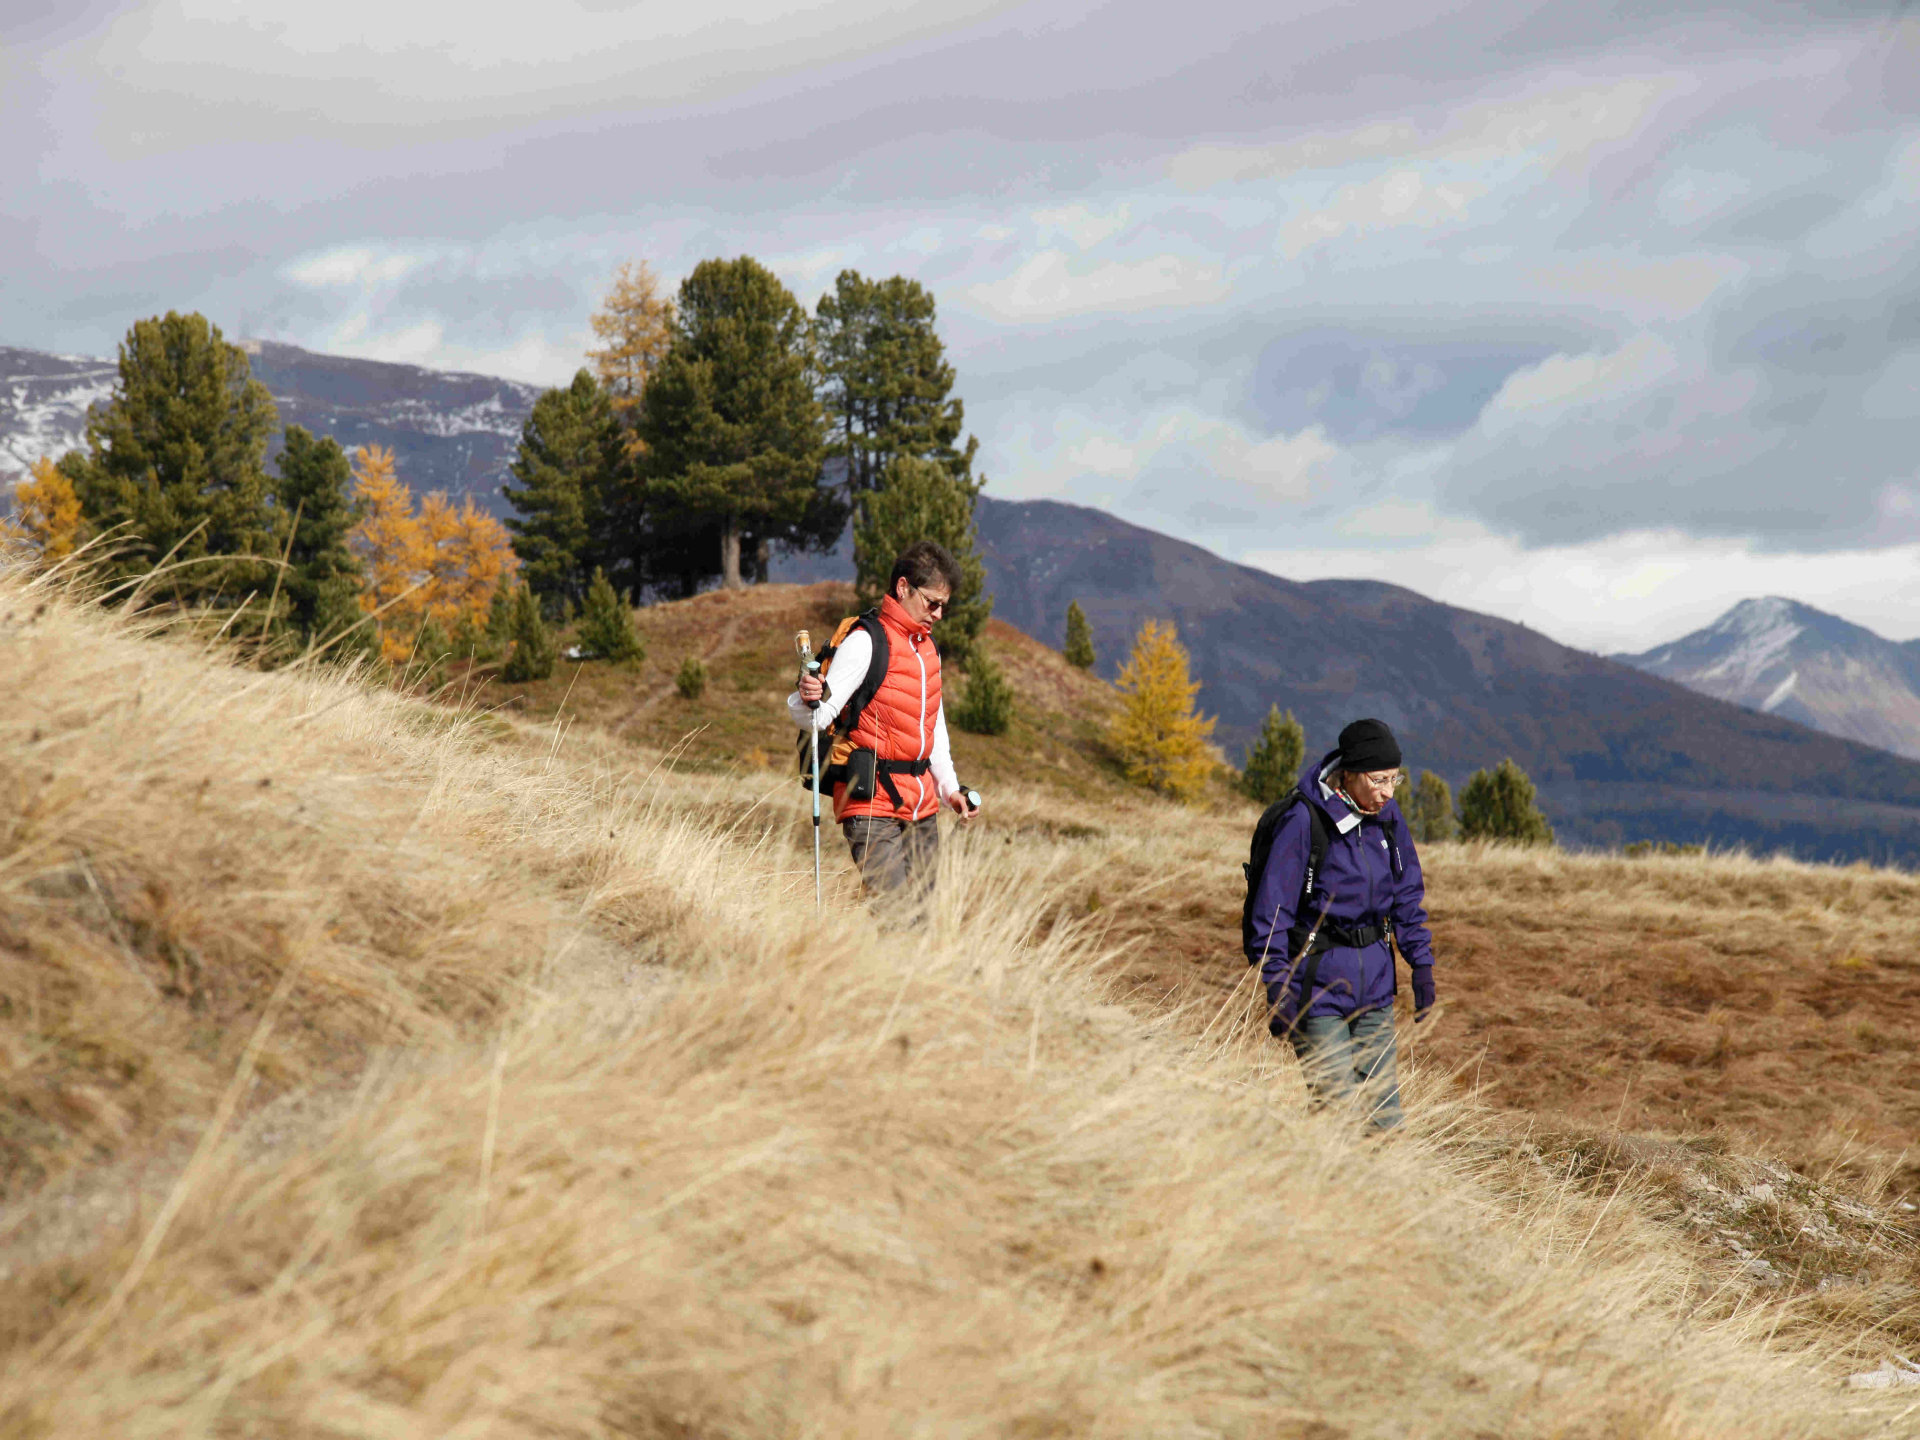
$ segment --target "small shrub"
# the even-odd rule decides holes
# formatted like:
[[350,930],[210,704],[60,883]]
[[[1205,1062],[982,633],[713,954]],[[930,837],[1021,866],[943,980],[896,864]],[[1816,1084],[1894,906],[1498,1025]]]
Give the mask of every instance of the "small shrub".
[[633,664],[645,659],[645,649],[635,628],[632,611],[614,589],[602,569],[596,568],[586,598],[578,636],[581,647],[594,657],[620,664]]
[[1654,857],[1679,857],[1704,855],[1705,845],[1677,843],[1672,841],[1641,840],[1624,845],[1622,853],[1625,858],[1634,859]]
[[1460,801],[1460,832],[1464,839],[1488,839],[1549,846],[1554,843],[1554,830],[1535,802],[1535,788],[1527,774],[1508,757],[1492,770],[1475,771],[1463,788]]
[[1422,770],[1417,786],[1411,787],[1409,798],[1402,801],[1402,808],[1417,843],[1441,842],[1453,839],[1458,827],[1450,788],[1445,780],[1430,770]]
[[1262,805],[1270,805],[1287,794],[1294,785],[1304,762],[1305,740],[1303,728],[1290,710],[1283,714],[1277,705],[1271,706],[1258,739],[1247,753],[1245,766],[1237,782],[1241,792]]
[[500,659],[504,647],[496,642],[486,623],[477,623],[471,615],[463,613],[457,620],[449,636],[453,659],[470,661],[477,664],[494,662]]
[[704,661],[696,657],[689,656],[684,658],[675,678],[676,687],[682,698],[691,701],[699,699],[704,693],[708,680],[708,671]]
[[492,652],[488,658],[496,659],[506,654],[512,642],[514,609],[516,590],[510,585],[502,582],[495,589],[491,597],[483,632],[487,648]]
[[552,673],[557,657],[557,645],[541,614],[539,603],[528,586],[522,584],[516,591],[512,604],[511,636],[512,651],[502,672],[504,678],[513,684],[548,678]]
[[958,704],[950,711],[950,718],[956,726],[972,733],[988,735],[1004,735],[1011,725],[1014,707],[1013,688],[984,649],[976,646],[969,669],[966,686]]

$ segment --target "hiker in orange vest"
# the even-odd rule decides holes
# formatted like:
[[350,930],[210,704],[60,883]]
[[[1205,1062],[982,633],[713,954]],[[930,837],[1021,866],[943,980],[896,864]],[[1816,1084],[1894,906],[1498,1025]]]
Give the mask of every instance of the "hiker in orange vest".
[[787,704],[797,728],[822,731],[822,790],[832,795],[834,810],[869,895],[907,890],[915,899],[927,895],[934,881],[939,844],[937,814],[943,804],[970,822],[979,802],[956,781],[942,702],[940,657],[930,637],[931,626],[943,615],[961,576],[953,556],[935,541],[920,541],[908,547],[893,564],[888,594],[877,608],[842,624],[833,645],[822,652],[823,672],[803,678]]

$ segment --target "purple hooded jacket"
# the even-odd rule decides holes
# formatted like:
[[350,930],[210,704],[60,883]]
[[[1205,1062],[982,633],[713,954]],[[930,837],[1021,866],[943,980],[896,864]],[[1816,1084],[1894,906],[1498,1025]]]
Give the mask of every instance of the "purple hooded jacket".
[[[1353,925],[1390,917],[1402,953],[1412,967],[1415,1001],[1423,1010],[1433,999],[1431,939],[1424,902],[1424,879],[1410,832],[1396,802],[1390,800],[1377,816],[1362,816],[1333,792],[1326,778],[1338,768],[1338,750],[1307,767],[1298,784],[1307,801],[1289,811],[1276,831],[1272,851],[1255,890],[1252,955],[1261,964],[1262,978],[1282,1029],[1300,1015],[1306,961],[1293,968],[1287,933],[1295,924],[1312,925],[1323,896],[1331,895],[1327,917]],[[1392,951],[1384,939],[1362,949],[1335,946],[1321,952],[1308,1015],[1348,1016],[1358,1010],[1390,1006],[1397,987]],[[1319,808],[1327,823],[1329,842],[1311,913],[1297,917],[1310,848],[1309,804]],[[1391,844],[1398,845],[1403,873],[1395,880]]]

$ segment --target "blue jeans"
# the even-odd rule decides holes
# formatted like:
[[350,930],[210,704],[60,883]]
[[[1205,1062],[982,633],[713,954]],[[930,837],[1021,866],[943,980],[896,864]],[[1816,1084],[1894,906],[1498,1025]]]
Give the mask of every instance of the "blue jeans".
[[1402,1122],[1402,1109],[1397,1085],[1394,1016],[1391,1007],[1382,1007],[1345,1016],[1311,1016],[1297,1022],[1289,1036],[1300,1059],[1310,1091],[1321,1103],[1350,1105],[1361,1112],[1376,1130],[1392,1130]]

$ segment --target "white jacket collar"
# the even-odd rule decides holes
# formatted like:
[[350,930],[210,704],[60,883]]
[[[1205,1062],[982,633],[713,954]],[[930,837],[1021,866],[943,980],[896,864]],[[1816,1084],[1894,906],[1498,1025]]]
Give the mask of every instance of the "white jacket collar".
[[1337,758],[1323,766],[1318,775],[1317,780],[1320,796],[1335,819],[1336,831],[1344,836],[1362,823],[1362,818],[1331,785],[1328,777],[1338,769]]

